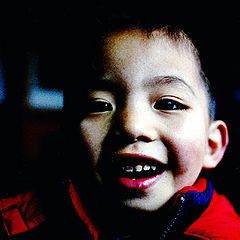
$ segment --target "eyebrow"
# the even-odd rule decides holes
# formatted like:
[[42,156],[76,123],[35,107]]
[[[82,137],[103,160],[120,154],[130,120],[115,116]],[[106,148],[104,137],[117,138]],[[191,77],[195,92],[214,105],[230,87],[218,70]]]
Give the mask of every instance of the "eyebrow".
[[192,93],[195,97],[196,95],[193,89],[187,82],[180,78],[175,76],[156,76],[156,77],[146,80],[144,84],[144,87],[147,87],[154,88],[159,85],[166,85],[179,84],[185,87],[190,90],[191,94]]

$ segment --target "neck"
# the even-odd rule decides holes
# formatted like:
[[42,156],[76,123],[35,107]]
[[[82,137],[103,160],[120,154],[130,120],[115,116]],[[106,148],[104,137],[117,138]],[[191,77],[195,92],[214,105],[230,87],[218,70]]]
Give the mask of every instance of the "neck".
[[101,204],[98,208],[97,205],[91,209],[89,213],[92,217],[93,221],[96,223],[98,228],[102,234],[120,236],[132,234],[142,234],[147,233],[145,234],[153,233],[155,229],[158,230],[162,225],[161,221],[165,220],[166,213],[166,209],[162,209],[154,212],[146,212],[129,208],[119,204],[109,206],[109,204],[105,204],[105,206]]
[[[125,206],[114,199],[105,194],[100,194],[98,193],[97,197],[89,194],[82,194],[81,201],[78,194],[73,185],[70,185],[70,194],[76,210],[85,223],[91,228],[90,231],[92,230],[105,235],[119,236],[123,236],[131,234],[142,234],[145,232],[149,235],[150,230],[152,234],[155,229],[159,229],[163,223],[160,223],[166,219],[164,216],[166,216],[168,207],[164,207],[160,210],[153,212],[142,211],[130,208]],[[102,197],[107,196],[109,197]]]

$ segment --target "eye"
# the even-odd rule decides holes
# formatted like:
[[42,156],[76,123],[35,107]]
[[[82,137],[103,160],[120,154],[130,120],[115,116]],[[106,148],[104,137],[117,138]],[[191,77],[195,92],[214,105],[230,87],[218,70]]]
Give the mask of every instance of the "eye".
[[108,112],[113,110],[112,104],[106,101],[102,100],[93,100],[89,102],[87,107],[87,111],[90,113],[101,113]]
[[174,110],[185,110],[189,108],[185,105],[174,100],[170,99],[161,99],[157,101],[156,101],[154,105],[153,106],[154,109],[159,110],[173,111]]

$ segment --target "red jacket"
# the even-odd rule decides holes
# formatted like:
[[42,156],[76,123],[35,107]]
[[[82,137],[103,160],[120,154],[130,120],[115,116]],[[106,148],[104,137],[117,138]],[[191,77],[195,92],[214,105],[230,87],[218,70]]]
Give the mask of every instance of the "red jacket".
[[220,195],[214,190],[212,199],[209,206],[197,221],[196,221],[185,231],[185,235],[197,237],[200,239],[232,239],[232,240],[236,239],[240,239],[240,219],[238,215],[235,211],[233,207],[224,195]]
[[[240,239],[240,219],[231,204],[224,196],[220,195],[215,191],[211,189],[211,185],[204,179],[200,179],[194,186],[184,188],[176,194],[174,205],[177,213],[180,218],[174,218],[175,222],[171,222],[177,230],[183,233],[180,238],[178,234],[178,239],[230,239],[228,240]],[[44,227],[44,222],[47,222],[47,218],[42,212],[40,202],[34,192],[27,192],[16,195],[16,197],[4,198],[0,200],[0,208],[4,228],[0,227],[0,240],[5,238],[1,236],[6,236],[6,239],[11,239],[12,235],[16,239],[27,239],[38,239],[39,233],[41,233],[41,238],[45,233],[47,238],[49,234],[49,230],[53,229],[50,222],[48,228]],[[79,197],[71,181],[70,180],[68,187],[70,199],[76,214],[80,223],[81,219],[88,228],[84,228],[84,237],[78,239],[98,239],[99,234],[94,225],[88,217],[84,210]],[[158,239],[176,239],[167,236],[168,233],[164,230]],[[65,228],[69,235],[67,239],[76,239],[72,235],[74,231]],[[63,229],[59,226],[58,231],[60,236]],[[24,237],[29,231],[28,238]],[[179,202],[185,198],[180,205]],[[197,215],[196,220],[194,215]],[[171,230],[169,230],[170,234],[171,237]],[[56,235],[53,233],[52,236]],[[5,229],[3,234],[3,229]]]

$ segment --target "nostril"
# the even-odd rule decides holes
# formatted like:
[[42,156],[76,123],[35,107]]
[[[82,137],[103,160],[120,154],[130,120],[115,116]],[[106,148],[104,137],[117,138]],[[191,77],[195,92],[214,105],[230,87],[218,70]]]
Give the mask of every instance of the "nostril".
[[119,143],[124,144],[122,145],[132,144],[140,141],[143,142],[148,143],[153,141],[150,137],[142,135],[139,136],[135,138],[135,137],[128,134],[124,132],[116,131],[114,131],[114,135],[116,139],[118,142]]

